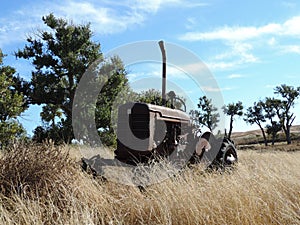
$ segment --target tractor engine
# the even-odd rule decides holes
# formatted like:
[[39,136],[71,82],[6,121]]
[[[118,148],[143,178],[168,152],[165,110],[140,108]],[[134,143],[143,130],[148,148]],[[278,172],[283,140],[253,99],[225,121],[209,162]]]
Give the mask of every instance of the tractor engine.
[[188,134],[191,133],[190,118],[187,114],[182,111],[175,109],[144,103],[139,103],[127,103],[119,107],[118,116],[117,139],[117,148],[115,151],[116,158],[121,161],[129,164],[144,163],[156,156],[166,157],[173,153],[175,150],[179,150],[178,146],[184,147],[187,143]]

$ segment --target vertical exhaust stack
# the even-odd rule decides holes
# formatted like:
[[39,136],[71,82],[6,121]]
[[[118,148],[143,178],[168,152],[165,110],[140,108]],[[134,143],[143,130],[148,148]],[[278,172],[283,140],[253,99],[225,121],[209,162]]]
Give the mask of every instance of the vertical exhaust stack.
[[162,40],[160,41],[159,42],[160,49],[162,53],[162,62],[163,60],[162,69],[162,105],[165,106],[166,104],[166,54],[164,46],[164,42]]

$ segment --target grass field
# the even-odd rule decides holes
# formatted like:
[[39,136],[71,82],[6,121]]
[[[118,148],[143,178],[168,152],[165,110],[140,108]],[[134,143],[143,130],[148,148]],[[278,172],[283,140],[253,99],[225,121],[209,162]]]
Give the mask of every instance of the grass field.
[[[110,182],[103,182],[82,172],[77,162],[66,153],[66,148],[58,149],[50,145],[17,146],[9,153],[2,153],[0,160],[0,224],[300,224],[300,151],[287,152],[281,149],[276,152],[276,146],[271,149],[244,150],[238,152],[239,162],[235,170],[224,174],[204,172],[196,167],[185,170],[182,174],[157,184],[147,187],[142,193],[138,188]],[[299,146],[295,145],[295,150],[300,150]],[[76,149],[71,149],[73,156]]]

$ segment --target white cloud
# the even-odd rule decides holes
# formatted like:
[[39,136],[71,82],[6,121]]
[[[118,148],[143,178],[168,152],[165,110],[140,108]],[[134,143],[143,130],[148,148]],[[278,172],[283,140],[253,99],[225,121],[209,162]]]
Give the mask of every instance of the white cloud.
[[233,51],[233,55],[239,56],[241,59],[241,63],[253,63],[259,61],[257,60],[259,59],[252,54],[248,52],[253,49],[253,46],[251,44],[247,43],[242,43],[236,42],[238,43],[234,43],[232,53]]
[[178,69],[179,68],[186,72],[186,73],[193,74],[206,74],[209,70],[207,69],[209,69],[205,63],[198,62],[196,63],[192,63],[188,64],[178,65]]
[[239,66],[243,65],[247,63],[255,63],[260,62],[259,58],[254,55],[250,52],[253,48],[252,44],[247,43],[237,42],[229,42],[231,43],[226,43],[230,50],[226,52],[214,56],[208,64],[209,68],[214,70],[218,70],[231,69],[237,66]]
[[156,13],[162,5],[168,5],[172,4],[174,5],[181,4],[182,1],[180,0],[164,0],[166,1],[158,0],[154,0],[150,1],[146,0],[137,0],[132,2],[134,2],[134,3],[132,7],[133,8],[136,10],[139,10],[144,11],[150,13]]
[[192,8],[199,7],[210,6],[210,4],[209,3],[205,3],[204,1],[204,3],[198,2],[190,2],[186,1],[188,2],[184,1],[186,2],[183,1],[183,5],[186,5],[184,6]]
[[277,24],[268,24],[268,25],[260,27],[241,27],[237,26],[233,27],[226,26],[221,28],[218,28],[213,31],[209,32],[188,32],[183,35],[179,37],[179,39],[187,41],[213,40],[239,41],[247,40],[250,39],[258,37],[261,35],[266,34],[271,34],[275,33],[279,31],[281,27]]
[[235,88],[229,87],[219,88],[219,87],[203,86],[201,86],[201,89],[205,92],[216,92],[229,91],[234,89]]
[[283,45],[281,46],[280,47],[281,51],[284,53],[293,53],[300,54],[300,45]]
[[235,89],[237,88],[229,87],[225,87],[220,89],[223,91],[230,91]]
[[202,32],[196,31],[192,32],[188,32],[184,34],[179,37],[180,40],[191,41],[198,41],[205,40],[203,41],[215,40],[238,41],[243,41],[252,39],[260,37],[264,35],[285,36],[291,36],[299,38],[300,32],[299,26],[300,20],[300,16],[295,16],[286,21],[282,23],[271,23],[261,26],[227,26],[216,28],[215,30],[207,32]]
[[128,72],[127,77],[129,81],[130,82],[131,82],[139,78],[140,77],[144,76],[144,74],[136,73],[129,73]]
[[273,37],[269,39],[267,43],[271,46],[273,46],[277,43],[275,38]]
[[259,62],[258,58],[254,57],[252,58],[249,57],[248,59],[242,58],[232,60],[220,61],[211,61],[207,63],[208,68],[214,71],[227,70],[228,70],[232,69],[236,67],[243,66],[247,63],[250,63]]
[[229,79],[233,79],[240,78],[244,77],[244,75],[238,74],[231,74],[226,77]]
[[55,9],[55,15],[59,17],[71,18],[75,23],[84,23],[91,22],[93,25],[92,29],[99,33],[106,34],[120,32],[127,28],[128,24],[137,24],[143,20],[137,16],[133,14],[129,16],[125,14],[119,14],[119,20],[116,20],[116,12],[110,8],[102,7],[98,7],[88,2],[78,2],[68,1],[61,4],[62,5],[57,5]]
[[[214,69],[231,69],[237,66],[241,66],[250,63],[257,63],[261,61],[255,53],[262,45],[266,45],[272,48],[272,51],[284,53],[293,53],[300,54],[300,45],[291,43],[292,40],[299,40],[300,36],[300,31],[299,27],[300,21],[300,16],[294,16],[280,23],[274,23],[274,22],[259,26],[228,26],[218,27],[210,31],[200,32],[199,31],[187,32],[179,37],[180,40],[191,41],[210,41],[217,40],[222,41],[223,44],[228,47],[228,50],[215,56],[209,60],[209,68]],[[290,43],[288,44],[283,45],[283,43]]]
[[2,48],[5,46],[3,45],[9,44],[15,42],[22,41],[26,39],[26,33],[29,33],[27,32],[32,31],[32,21],[31,23],[29,19],[28,22],[29,23],[24,23],[16,21],[12,21],[4,19],[3,19],[1,20],[0,21],[0,48]]
[[201,89],[205,92],[221,92],[221,89],[218,87],[204,86],[202,86]]
[[288,20],[282,25],[281,26],[281,32],[280,34],[284,35],[293,36],[299,38],[300,32],[299,26],[300,20],[300,16],[295,16]]
[[[134,71],[128,74],[131,80],[144,78],[147,77],[153,77],[161,79],[162,75],[162,71],[161,64],[157,63],[146,63],[144,64],[140,64],[136,67],[132,66],[128,69],[132,71]],[[170,79],[190,79],[189,75],[187,74],[178,67],[167,65],[166,72],[167,70],[167,80]]]
[[214,70],[224,70],[232,68],[238,65],[240,63],[236,62],[208,62],[207,64],[209,69]]
[[84,23],[91,22],[93,31],[100,34],[109,34],[120,33],[130,28],[131,27],[143,24],[151,15],[155,14],[163,7],[195,7],[204,6],[207,4],[192,1],[178,0],[155,0],[151,1],[145,0],[138,0],[130,1],[128,0],[115,2],[106,0],[94,1],[96,0],[82,0],[78,1],[74,0],[69,0],[63,1],[55,0],[50,2],[44,1],[39,2],[33,1],[31,3],[22,5],[13,12],[8,15],[0,15],[0,47],[13,42],[17,42],[25,39],[25,34],[31,33],[38,28],[37,27],[42,25],[41,17],[50,13],[48,12],[53,12],[56,16],[70,19],[76,23]]
[[228,49],[228,50],[209,59],[208,65],[211,70],[221,70],[232,69],[236,67],[243,66],[249,63],[257,63],[262,61],[252,52],[258,49],[257,46],[267,45],[273,49],[271,50],[283,53],[293,53],[300,54],[300,45],[294,45],[290,43],[287,45],[283,45],[287,38],[300,39],[300,31],[299,27],[300,21],[300,16],[294,16],[280,23],[270,23],[259,26],[224,26],[215,28],[210,31],[197,31],[187,32],[178,37],[180,40],[196,42],[194,41],[221,41]]
[[91,2],[83,2],[70,0],[61,3],[57,5],[54,9],[55,15],[62,17],[71,18],[74,22],[78,23],[87,22],[91,22],[93,26],[92,27],[97,33],[106,34],[118,33],[122,32],[132,25],[137,25],[143,23],[149,13],[155,13],[159,5],[153,4],[157,2],[155,1],[151,4],[145,4],[142,7],[142,1],[139,1],[139,4],[133,5],[121,4],[116,8],[100,4],[94,4]]

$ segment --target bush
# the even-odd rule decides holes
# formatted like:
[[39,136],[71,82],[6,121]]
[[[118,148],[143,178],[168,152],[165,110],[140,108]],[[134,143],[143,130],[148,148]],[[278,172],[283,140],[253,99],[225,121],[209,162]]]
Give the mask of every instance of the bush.
[[67,152],[63,153],[60,148],[56,147],[51,143],[49,144],[14,144],[4,152],[2,157],[0,159],[0,168],[1,172],[0,177],[0,187],[1,193],[8,197],[13,194],[17,194],[23,197],[35,197],[33,196],[28,196],[33,194],[40,197],[45,197],[47,192],[54,193],[63,185],[67,184],[72,179],[70,175],[75,169],[75,165],[69,158]]

